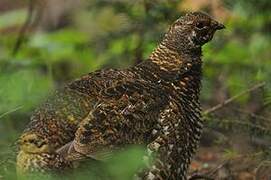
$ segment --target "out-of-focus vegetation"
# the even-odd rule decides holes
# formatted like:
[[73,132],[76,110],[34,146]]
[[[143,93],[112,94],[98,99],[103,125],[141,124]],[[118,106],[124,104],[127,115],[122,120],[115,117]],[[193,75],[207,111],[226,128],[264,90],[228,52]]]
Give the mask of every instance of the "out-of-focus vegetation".
[[43,173],[35,172],[31,174],[20,174],[18,178],[17,175],[10,167],[2,165],[0,166],[5,167],[8,168],[1,170],[1,174],[5,176],[0,178],[9,179],[30,180],[59,180],[63,179],[68,180],[72,179],[89,180],[123,180],[134,179],[135,173],[143,169],[146,165],[142,158],[146,153],[145,149],[141,146],[137,146],[133,145],[134,146],[127,146],[125,150],[119,151],[114,152],[112,156],[110,156],[105,160],[101,162],[91,159],[81,160],[79,165],[78,161],[74,166],[78,166],[75,170],[71,169],[68,171],[60,173],[50,172],[52,173]]
[[[36,6],[31,25],[27,29],[26,36],[17,54],[12,56],[12,51],[17,38],[19,29],[22,25],[27,15],[27,2],[2,0],[0,4],[0,129],[0,179],[10,173],[14,168],[15,147],[14,143],[28,121],[32,111],[39,104],[55,89],[61,86],[66,82],[79,77],[84,74],[105,67],[123,68],[137,63],[147,58],[150,53],[155,47],[165,32],[168,26],[181,15],[190,10],[203,10],[211,14],[226,25],[226,30],[217,33],[211,43],[204,47],[204,75],[202,92],[201,96],[204,110],[224,101],[230,97],[262,81],[267,83],[264,89],[248,93],[224,108],[206,117],[206,128],[198,155],[191,167],[191,171],[198,170],[203,172],[225,160],[231,159],[233,163],[237,159],[249,166],[246,171],[233,169],[237,165],[231,164],[233,173],[231,175],[238,179],[240,174],[245,172],[252,176],[257,176],[255,170],[263,160],[270,159],[271,123],[271,87],[271,0],[243,0],[239,1],[205,0],[200,1],[190,0],[179,1],[175,0],[115,0],[111,1],[103,0],[66,1],[62,0],[35,0]],[[205,160],[199,155],[207,149],[211,154],[212,159]],[[256,153],[257,157],[247,163],[246,160],[247,156],[252,158]],[[123,169],[131,167],[126,160],[127,166],[123,161]]]

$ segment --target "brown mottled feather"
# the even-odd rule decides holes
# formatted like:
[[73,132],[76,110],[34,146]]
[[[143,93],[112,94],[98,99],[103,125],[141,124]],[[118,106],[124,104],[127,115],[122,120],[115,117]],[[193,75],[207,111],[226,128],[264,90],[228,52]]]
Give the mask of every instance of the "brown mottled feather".
[[[201,76],[201,46],[211,40],[215,31],[224,27],[206,14],[197,12],[188,14],[175,22],[169,29],[163,40],[150,56],[148,60],[128,69],[106,69],[97,71],[84,76],[67,85],[63,90],[58,92],[35,112],[28,127],[20,138],[20,150],[17,160],[17,167],[24,172],[34,169],[66,169],[73,161],[89,157],[98,160],[102,160],[114,150],[129,144],[140,144],[147,145],[149,156],[154,152],[158,155],[155,163],[150,167],[137,175],[143,179],[185,179],[188,166],[197,146],[202,127],[200,116],[199,96]],[[62,162],[60,166],[51,167],[51,164],[58,164]],[[50,158],[53,154],[57,154],[58,158]],[[33,165],[33,162],[41,162]]]

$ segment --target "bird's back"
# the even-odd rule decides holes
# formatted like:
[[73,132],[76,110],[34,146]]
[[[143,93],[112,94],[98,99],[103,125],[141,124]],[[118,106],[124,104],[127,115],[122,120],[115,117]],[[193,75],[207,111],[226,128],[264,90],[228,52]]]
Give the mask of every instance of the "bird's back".
[[[124,143],[128,143],[128,139],[133,143],[141,141],[144,143],[142,138],[147,138],[146,134],[148,134],[156,119],[163,104],[167,103],[165,91],[157,82],[152,82],[150,78],[141,68],[131,68],[127,69],[109,69],[97,71],[83,76],[67,85],[63,88],[59,90],[52,96],[33,113],[30,123],[24,132],[24,134],[34,133],[47,139],[49,143],[55,150],[65,144],[73,140],[76,131],[80,122],[84,120],[90,113],[95,113],[102,117],[96,120],[98,122],[92,122],[99,124],[107,132],[101,133],[106,136],[112,135],[114,129],[121,134],[115,134],[115,141],[122,141],[117,144]],[[119,130],[121,128],[130,133],[130,137],[125,140]],[[145,130],[139,122],[144,120]],[[109,142],[114,143],[111,136]],[[136,128],[136,132],[132,131]]]

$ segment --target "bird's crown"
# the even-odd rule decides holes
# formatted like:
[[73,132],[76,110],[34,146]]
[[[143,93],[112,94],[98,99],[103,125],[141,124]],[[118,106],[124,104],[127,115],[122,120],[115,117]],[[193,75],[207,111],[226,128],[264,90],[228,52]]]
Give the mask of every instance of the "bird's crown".
[[215,32],[218,30],[225,28],[225,26],[212,18],[208,15],[202,12],[192,12],[190,13],[185,14],[187,15],[181,17],[174,22],[170,27],[166,35],[164,40],[168,46],[169,48],[177,50],[188,49],[193,49],[201,47],[203,45],[211,40]]

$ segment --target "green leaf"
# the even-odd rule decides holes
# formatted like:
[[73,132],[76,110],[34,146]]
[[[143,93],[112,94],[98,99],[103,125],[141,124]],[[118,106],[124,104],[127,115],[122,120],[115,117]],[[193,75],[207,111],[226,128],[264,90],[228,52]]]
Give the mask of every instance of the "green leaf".
[[22,106],[23,110],[27,111],[38,103],[42,99],[46,96],[49,90],[52,89],[53,84],[50,78],[47,77],[34,70],[28,69],[23,70],[19,70],[15,72],[1,73],[0,78],[0,84],[3,85],[0,92],[0,113],[4,113],[16,108],[17,107]]
[[143,157],[145,153],[146,153],[144,148],[135,146],[136,147],[131,147],[128,149],[124,151],[115,154],[114,157],[107,162],[107,169],[109,173],[114,179],[119,180],[123,180],[132,179],[135,174],[139,169],[144,167]]

